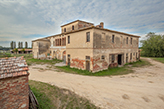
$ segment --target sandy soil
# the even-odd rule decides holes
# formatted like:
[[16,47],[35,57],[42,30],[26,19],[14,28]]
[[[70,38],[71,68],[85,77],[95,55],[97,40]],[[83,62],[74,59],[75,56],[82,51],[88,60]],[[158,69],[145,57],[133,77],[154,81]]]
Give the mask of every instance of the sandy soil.
[[30,74],[29,79],[31,80],[35,80],[44,82],[52,84],[62,88],[65,88],[75,92],[75,93],[87,98],[97,106],[102,107],[100,108],[115,109],[164,109],[164,64],[154,61],[148,58],[146,59],[151,62],[153,66],[139,68],[135,68],[135,73],[130,74],[126,75],[117,76],[105,77],[95,77],[78,75],[74,74],[70,74],[62,72],[58,72],[49,70],[41,71],[36,67],[44,68],[47,66],[45,65],[40,65],[30,66],[29,69]]

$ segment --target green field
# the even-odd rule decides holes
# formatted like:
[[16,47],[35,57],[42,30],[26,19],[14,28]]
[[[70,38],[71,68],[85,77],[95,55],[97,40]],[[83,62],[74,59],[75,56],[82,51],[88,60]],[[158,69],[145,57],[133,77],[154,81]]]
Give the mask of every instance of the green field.
[[88,100],[85,98],[81,97],[73,92],[66,89],[59,88],[57,87],[46,83],[34,81],[30,80],[29,83],[30,87],[32,91],[36,97],[39,103],[39,109],[100,109],[97,107]]
[[164,57],[160,57],[162,58],[151,58],[154,60],[159,62],[164,63]]

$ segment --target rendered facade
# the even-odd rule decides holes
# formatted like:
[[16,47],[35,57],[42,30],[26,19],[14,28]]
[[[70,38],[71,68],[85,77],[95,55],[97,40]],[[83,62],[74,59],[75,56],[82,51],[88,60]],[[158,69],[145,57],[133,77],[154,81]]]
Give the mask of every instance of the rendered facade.
[[137,61],[138,58],[139,60],[139,53],[138,44],[140,36],[138,36],[121,32],[111,30],[107,29],[104,28],[104,23],[102,22],[101,21],[100,25],[94,26],[94,24],[87,22],[79,20],[75,21],[61,26],[61,34],[54,35],[39,39],[33,41],[33,57],[35,58],[42,59],[46,59],[47,57],[61,59],[65,61],[67,65],[70,65],[70,67],[78,68],[84,70],[88,70],[92,72],[95,72],[103,70],[108,69],[108,67],[115,67],[119,65],[123,65],[127,63]]

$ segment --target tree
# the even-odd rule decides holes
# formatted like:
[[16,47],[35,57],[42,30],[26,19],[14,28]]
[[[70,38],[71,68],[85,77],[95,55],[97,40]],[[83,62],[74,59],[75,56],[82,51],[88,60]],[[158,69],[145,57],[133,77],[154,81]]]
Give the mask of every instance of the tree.
[[16,42],[13,42],[13,49],[17,48],[16,47]]
[[142,46],[142,54],[143,56],[154,57],[164,57],[164,35],[158,35],[152,32],[151,32],[147,34],[146,37],[148,39],[144,40],[141,40]]
[[23,42],[21,42],[21,48],[23,48]]
[[28,44],[29,43],[25,42],[25,48],[28,48]]
[[21,48],[21,42],[18,42],[18,48]]
[[24,47],[21,51],[22,51],[23,54],[25,51]]
[[13,49],[14,48],[14,44],[13,40],[10,44],[11,49]]
[[14,53],[15,51],[17,55],[18,50],[16,47],[13,51]]

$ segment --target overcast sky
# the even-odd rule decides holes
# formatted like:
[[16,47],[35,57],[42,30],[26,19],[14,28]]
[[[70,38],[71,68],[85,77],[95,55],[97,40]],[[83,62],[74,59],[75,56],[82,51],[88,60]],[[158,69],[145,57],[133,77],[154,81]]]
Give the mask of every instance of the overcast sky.
[[11,41],[23,41],[23,42],[27,41],[31,47],[31,41],[35,39],[52,35],[57,34],[61,32],[60,26],[67,23],[78,19],[90,22],[96,25],[100,23],[100,22],[104,22],[106,28],[113,30],[120,31],[132,34],[143,36],[149,32],[155,32],[160,34],[164,34],[164,0],[0,0],[0,46],[4,46],[9,47]]

